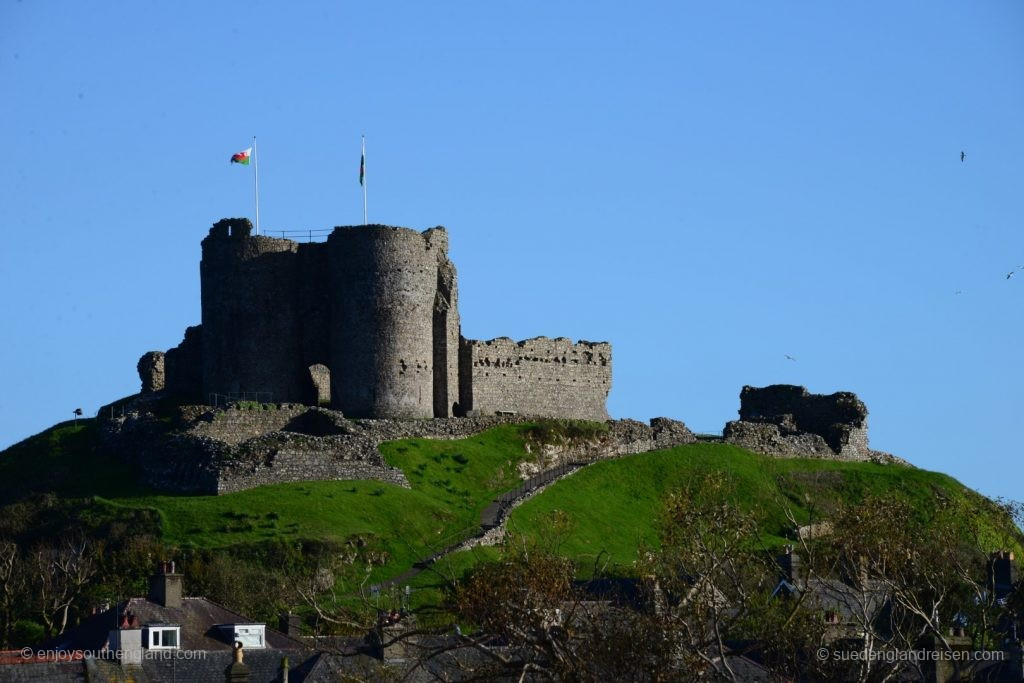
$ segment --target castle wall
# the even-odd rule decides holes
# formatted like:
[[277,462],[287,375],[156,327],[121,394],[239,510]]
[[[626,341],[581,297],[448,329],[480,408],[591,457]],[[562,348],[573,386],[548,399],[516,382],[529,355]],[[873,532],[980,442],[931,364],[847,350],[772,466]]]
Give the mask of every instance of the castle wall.
[[541,337],[517,342],[503,336],[490,341],[462,340],[460,348],[460,404],[469,415],[487,415],[503,412],[511,412],[521,415],[604,421],[609,418],[605,405],[611,385],[611,348],[609,344],[580,341],[577,345],[565,338],[552,339]]
[[[329,268],[327,245],[321,243],[298,244],[297,282],[294,286],[296,319],[298,327],[293,333],[298,334],[302,357],[301,366],[307,369],[302,374],[301,382],[307,392],[301,402],[311,405],[318,405],[323,401],[330,401],[330,317],[331,311],[330,290],[327,284]],[[320,389],[327,389],[323,395]]]
[[455,266],[447,257],[448,239],[447,234],[443,229],[435,228],[422,233],[437,255],[437,284],[432,325],[433,343],[434,417],[451,417],[460,412],[458,375],[459,371],[459,356],[460,322],[458,307],[457,276]]
[[[607,420],[605,404],[610,386],[610,345],[541,337],[517,343],[505,338],[480,343],[461,339],[456,268],[448,257],[448,234],[440,227],[422,231],[380,225],[336,227],[325,243],[304,243],[253,235],[248,219],[224,219],[215,224],[201,246],[202,325],[190,328],[183,343],[164,356],[166,390],[187,401],[206,402],[214,394],[279,403],[326,404],[352,417],[422,418],[510,412],[533,416]],[[148,354],[140,367],[140,375],[148,391],[160,384],[154,354]]]
[[200,265],[202,298],[203,399],[212,394],[238,394],[244,392],[265,392],[269,401],[286,402],[308,400],[311,389],[300,336],[300,317],[295,304],[296,284],[300,281],[299,272],[298,244],[289,240],[250,235],[235,224],[228,236],[214,229],[202,244],[203,257]]
[[438,251],[425,235],[409,229],[374,225],[336,228],[328,239],[332,303],[331,316],[331,359],[332,406],[354,417],[428,418],[434,415],[433,315],[437,290]]
[[191,402],[200,402],[204,400],[202,389],[203,349],[202,326],[192,326],[185,329],[183,341],[177,346],[167,351],[164,357],[165,389],[180,400]]
[[824,446],[833,454],[852,459],[866,459],[872,454],[868,446],[867,421],[868,412],[864,403],[852,392],[838,392],[828,395],[813,394],[803,387],[791,385],[772,385],[765,387],[744,386],[741,392],[740,421],[727,424],[725,437],[728,442],[746,446],[759,452],[775,452],[786,455],[818,455]]

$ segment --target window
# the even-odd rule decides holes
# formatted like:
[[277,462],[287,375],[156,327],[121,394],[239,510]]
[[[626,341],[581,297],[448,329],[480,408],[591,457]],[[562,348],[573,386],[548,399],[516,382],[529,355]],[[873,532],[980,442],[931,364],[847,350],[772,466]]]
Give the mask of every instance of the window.
[[215,627],[221,632],[223,641],[229,643],[240,642],[245,649],[261,649],[266,647],[265,638],[265,624],[243,623],[230,623],[228,624],[220,624]]
[[147,647],[151,649],[176,649],[180,647],[180,626],[146,626],[147,643]]
[[264,648],[264,625],[252,625],[242,626],[240,625],[235,627],[234,637],[236,641],[240,641],[245,648]]

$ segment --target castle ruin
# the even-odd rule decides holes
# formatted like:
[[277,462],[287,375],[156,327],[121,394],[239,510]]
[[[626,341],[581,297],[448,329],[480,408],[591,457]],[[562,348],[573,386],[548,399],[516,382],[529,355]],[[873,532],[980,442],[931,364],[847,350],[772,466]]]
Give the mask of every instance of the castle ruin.
[[882,459],[893,457],[873,450],[868,447],[867,407],[853,392],[837,392],[829,395],[813,394],[801,386],[779,384],[762,387],[744,386],[740,395],[739,420],[728,422],[722,435],[725,441],[759,453],[793,457],[834,457],[853,460]]
[[611,345],[542,337],[516,342],[506,337],[483,342],[461,337],[456,270],[448,256],[448,234],[441,226],[420,232],[405,228],[377,225],[336,227],[325,242],[305,243],[251,234],[251,223],[245,218],[219,220],[202,242],[201,279],[202,323],[186,330],[183,341],[170,351],[145,353],[138,365],[144,393],[164,390],[184,401],[212,403],[219,397],[326,406],[356,418],[420,418],[506,414],[607,421],[606,401],[611,383]]

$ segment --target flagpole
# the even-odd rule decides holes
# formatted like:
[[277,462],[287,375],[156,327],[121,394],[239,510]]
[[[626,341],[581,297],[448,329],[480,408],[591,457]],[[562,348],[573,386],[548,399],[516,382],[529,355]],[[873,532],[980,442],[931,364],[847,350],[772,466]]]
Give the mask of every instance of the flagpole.
[[253,136],[253,151],[254,173],[255,214],[255,227],[256,235],[260,234],[258,185],[258,157],[256,145],[256,136]]
[[361,183],[363,191],[364,226],[368,224],[367,215],[367,188],[365,176],[365,135],[362,136],[361,165]]

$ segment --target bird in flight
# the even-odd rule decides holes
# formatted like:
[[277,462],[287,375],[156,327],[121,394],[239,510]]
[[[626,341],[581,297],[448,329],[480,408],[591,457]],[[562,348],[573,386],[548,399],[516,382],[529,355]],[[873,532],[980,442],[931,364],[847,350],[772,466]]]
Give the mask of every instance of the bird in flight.
[[962,162],[964,162],[966,155],[964,151],[962,150],[960,154],[961,163]]
[[793,357],[787,354],[785,354],[785,358],[792,361],[796,361],[797,360]]
[[1015,272],[1016,271],[1011,271],[1006,275],[1006,279],[1008,280],[1012,278],[1014,276]]
[[961,290],[956,290],[955,293],[955,295],[959,295],[963,293],[963,291]]

